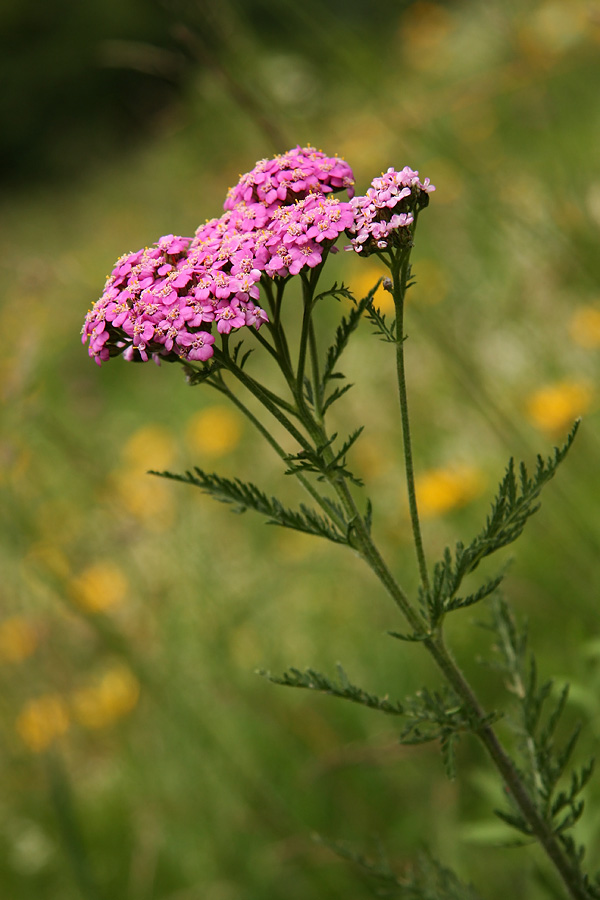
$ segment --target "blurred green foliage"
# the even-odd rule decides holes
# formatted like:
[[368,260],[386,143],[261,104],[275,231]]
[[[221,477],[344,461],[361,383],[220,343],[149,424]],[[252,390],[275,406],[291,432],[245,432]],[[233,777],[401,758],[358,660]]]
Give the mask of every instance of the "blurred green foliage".
[[[80,3],[75,0],[51,0],[41,6],[33,0],[7,0],[0,11],[0,82],[0,117],[6,125],[0,135],[0,178],[6,182],[77,177],[112,154],[127,151],[155,135],[185,97],[190,82],[199,72],[212,71],[225,79],[239,98],[251,99],[241,84],[250,46],[254,54],[275,51],[272,76],[282,96],[302,84],[314,93],[303,68],[318,68],[321,79],[335,77],[343,64],[369,63],[369,46],[388,15],[397,13],[399,7],[388,0],[369,11],[359,2],[331,3],[324,8],[316,2],[273,4],[259,0],[213,4],[205,0],[135,0]],[[261,101],[252,98],[251,106],[275,141],[279,138],[278,127],[265,121]],[[345,41],[331,40],[341,21]],[[301,68],[287,64],[294,54]],[[383,31],[385,43],[390,33]]]
[[[363,876],[309,838],[314,831],[376,854],[380,840],[400,873],[424,844],[490,898],[548,896],[542,859],[527,850],[497,848],[507,834],[490,814],[500,794],[476,745],[465,741],[458,755],[459,780],[450,784],[434,749],[398,747],[393,723],[325,698],[284,693],[252,672],[311,666],[332,674],[339,659],[355,684],[399,698],[436,678],[417,648],[400,646],[384,634],[404,627],[354,557],[308,537],[291,535],[230,512],[195,491],[150,479],[147,469],[200,467],[249,478],[267,491],[296,496],[269,451],[217,397],[187,385],[175,367],[130,366],[117,359],[98,369],[78,342],[80,324],[116,257],[171,232],[189,234],[207,217],[218,215],[228,186],[261,157],[307,141],[347,157],[361,190],[388,165],[416,167],[439,188],[419,226],[407,325],[411,404],[428,554],[476,532],[509,454],[527,459],[561,441],[576,414],[585,414],[576,445],[518,546],[508,585],[518,614],[528,617],[543,676],[572,681],[572,717],[588,720],[579,752],[582,761],[596,745],[600,729],[598,619],[600,512],[598,389],[600,334],[600,223],[598,11],[584,2],[420,2],[410,5],[300,4],[53,5],[5,4],[1,15],[9,53],[2,55],[5,173],[18,162],[30,180],[2,200],[0,511],[0,727],[2,731],[0,886],[7,897],[242,900],[373,895]],[[352,457],[375,499],[375,531],[408,589],[416,584],[401,471],[392,357],[363,327],[341,367],[356,385],[338,410],[340,429],[367,424]],[[502,684],[478,664],[488,639],[466,610],[451,627],[455,653],[490,705],[506,702]],[[94,64],[107,40],[142,42],[182,60],[173,79]],[[380,274],[374,265],[339,253],[329,275],[366,290]],[[597,778],[578,835],[600,854]],[[334,304],[322,309],[324,344],[342,309]],[[60,170],[79,176],[59,183],[36,176]]]

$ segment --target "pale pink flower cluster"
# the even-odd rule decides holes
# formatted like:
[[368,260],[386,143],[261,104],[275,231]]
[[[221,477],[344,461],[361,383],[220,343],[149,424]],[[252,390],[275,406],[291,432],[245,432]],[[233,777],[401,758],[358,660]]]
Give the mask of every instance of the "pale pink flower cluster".
[[151,247],[121,257],[107,280],[102,296],[88,313],[82,331],[82,342],[89,342],[89,353],[99,364],[120,353],[126,358],[145,361],[150,357],[204,361],[212,357],[215,332],[227,334],[244,326],[260,327],[269,318],[259,304],[261,277],[284,278],[318,265],[339,235],[351,227],[355,216],[351,205],[330,195],[345,188],[352,194],[352,170],[342,159],[326,157],[321,151],[299,147],[271,160],[262,160],[228,192],[223,215],[200,226],[192,239],[167,235]]
[[365,195],[352,198],[350,202],[355,214],[353,225],[347,231],[352,240],[349,248],[365,255],[410,243],[411,237],[410,227],[413,223],[416,212],[428,204],[428,194],[436,189],[427,178],[421,183],[418,172],[406,167],[399,172],[391,168],[379,177],[375,178]]

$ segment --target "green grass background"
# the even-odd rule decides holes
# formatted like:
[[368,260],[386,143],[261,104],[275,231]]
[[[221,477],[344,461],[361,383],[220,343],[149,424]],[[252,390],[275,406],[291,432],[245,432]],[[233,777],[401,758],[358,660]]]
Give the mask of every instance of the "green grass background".
[[[190,488],[151,480],[145,469],[202,467],[254,481],[269,492],[297,496],[268,447],[239,419],[241,439],[219,454],[199,450],[189,430],[199,412],[221,402],[205,388],[189,388],[176,366],[129,365],[118,359],[97,369],[79,342],[79,328],[116,257],[171,232],[190,235],[203,220],[219,214],[227,188],[260,157],[306,142],[344,156],[354,168],[359,192],[388,165],[416,167],[438,187],[419,224],[407,324],[409,385],[418,472],[460,465],[477,469],[480,487],[468,504],[424,520],[428,557],[477,531],[510,454],[531,461],[563,438],[571,415],[585,414],[576,444],[517,548],[506,588],[519,616],[527,618],[543,676],[573,683],[569,719],[587,721],[576,761],[593,754],[600,730],[599,670],[600,424],[597,411],[600,340],[574,332],[573,316],[600,307],[600,104],[600,13],[596,3],[468,1],[389,7],[368,25],[332,4],[264,5],[256,22],[243,6],[222,4],[209,15],[199,4],[185,26],[203,36],[204,13],[223,39],[200,58],[174,103],[162,110],[142,140],[57,180],[24,179],[1,199],[0,515],[1,622],[17,617],[33,627],[35,651],[21,660],[0,660],[0,894],[10,900],[97,898],[127,900],[278,900],[373,896],[361,873],[310,838],[315,833],[375,854],[381,844],[400,873],[424,845],[489,898],[553,896],[534,873],[546,867],[536,850],[499,847],[506,834],[491,815],[502,796],[478,747],[467,738],[459,749],[457,782],[446,780],[437,749],[399,747],[393,720],[322,697],[276,688],[254,670],[312,666],[334,675],[336,661],[365,689],[399,698],[438,678],[418,648],[392,641],[385,631],[404,627],[370,573],[345,550],[267,526],[249,513],[239,518]],[[341,366],[355,386],[333,415],[340,429],[366,424],[352,457],[375,503],[375,532],[404,585],[416,589],[402,472],[392,354],[364,325]],[[49,694],[70,699],[116,664],[127,666],[140,683],[139,703],[107,728],[86,729],[73,717],[67,732],[44,752],[34,753],[15,728],[28,701]],[[507,702],[498,677],[477,662],[489,650],[489,635],[473,623],[485,610],[457,613],[449,628],[456,655],[488,704]],[[127,587],[121,602],[99,614],[86,613],[73,599],[80,575],[98,564],[118,570]],[[567,381],[584,387],[554,430],[537,427],[529,414],[528,398],[546,386]],[[600,788],[596,777],[577,836],[590,843],[590,867],[600,867]],[[378,274],[370,264],[341,253],[332,261],[329,276],[365,288]],[[324,344],[341,309],[334,303],[321,312]]]

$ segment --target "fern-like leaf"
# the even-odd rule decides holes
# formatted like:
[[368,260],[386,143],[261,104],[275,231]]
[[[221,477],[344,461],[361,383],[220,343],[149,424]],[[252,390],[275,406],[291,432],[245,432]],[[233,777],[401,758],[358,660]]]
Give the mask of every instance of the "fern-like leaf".
[[400,340],[404,340],[404,338],[398,338],[395,319],[389,325],[385,316],[378,307],[371,305],[366,309],[366,315],[368,319],[373,327],[373,333],[380,336],[381,341],[392,343],[396,343]]
[[333,297],[337,299],[343,298],[351,301],[354,303],[356,302],[352,291],[343,283],[338,286],[337,281],[333,286],[317,295],[314,299],[315,303],[327,297]]
[[[574,728],[561,746],[557,744],[555,735],[566,707],[569,686],[563,688],[556,700],[552,698],[553,683],[549,680],[540,683],[534,656],[527,653],[527,631],[519,629],[508,606],[501,598],[493,605],[493,617],[489,627],[496,636],[495,649],[500,657],[496,667],[502,672],[508,688],[516,698],[520,715],[519,719],[511,719],[519,742],[521,771],[540,815],[557,837],[591,898],[599,897],[580,868],[584,852],[568,832],[582,815],[584,804],[581,795],[593,772],[593,761],[567,775],[567,768],[572,757],[580,732],[579,725]],[[513,806],[507,810],[497,810],[496,815],[523,834],[531,835],[530,828]]]
[[342,667],[338,665],[338,683],[334,682],[326,676],[310,668],[303,671],[293,668],[288,669],[282,676],[275,676],[268,672],[261,670],[259,673],[275,684],[316,691],[343,699],[392,715],[404,715],[404,709],[401,703],[390,701],[387,697],[381,698],[365,691],[361,688],[350,683]]
[[503,577],[501,573],[464,599],[456,596],[465,577],[475,571],[482,560],[513,542],[520,536],[528,520],[539,508],[537,501],[542,489],[554,475],[558,466],[565,458],[573,442],[579,425],[577,420],[563,447],[554,449],[554,455],[545,460],[538,455],[534,474],[530,475],[523,462],[516,468],[514,459],[510,460],[483,529],[467,546],[458,541],[453,551],[446,547],[442,559],[434,565],[432,585],[427,595],[421,594],[421,603],[427,609],[431,626],[435,627],[445,613],[479,602],[497,589]]
[[348,391],[353,387],[353,383],[349,383],[341,387],[336,387],[328,397],[324,401],[322,409],[322,415],[324,415],[331,405],[341,398]]
[[192,386],[195,386],[204,382],[217,372],[223,368],[223,364],[220,361],[213,359],[210,363],[206,364],[200,369],[195,368],[187,364],[183,364],[187,383]]
[[182,475],[165,472],[149,472],[151,474],[194,486],[199,488],[219,501],[231,505],[234,512],[243,513],[249,508],[267,517],[267,524],[273,524],[326,538],[336,543],[348,544],[346,536],[316,511],[301,503],[299,510],[292,510],[283,506],[276,498],[268,496],[253,484],[244,482],[239,479],[232,480],[213,474],[206,473],[197,467],[193,473],[189,471]]
[[352,433],[344,442],[341,448],[335,452],[331,450],[331,458],[326,458],[325,450],[330,449],[337,438],[337,434],[333,434],[324,444],[312,449],[304,449],[295,454],[287,456],[289,467],[284,474],[293,474],[298,471],[316,473],[320,481],[333,477],[341,477],[349,480],[360,487],[364,483],[347,468],[346,459],[346,454],[361,434],[365,426],[361,426]]
[[[349,296],[355,304],[346,317],[342,317],[341,321],[337,328],[334,344],[328,349],[322,379],[323,387],[331,379],[336,376],[335,369],[340,358],[348,343],[350,336],[357,328],[363,314],[369,306],[376,291],[381,281],[381,278],[361,301],[355,301],[349,292],[342,296]],[[339,290],[335,290],[335,295],[339,294]]]

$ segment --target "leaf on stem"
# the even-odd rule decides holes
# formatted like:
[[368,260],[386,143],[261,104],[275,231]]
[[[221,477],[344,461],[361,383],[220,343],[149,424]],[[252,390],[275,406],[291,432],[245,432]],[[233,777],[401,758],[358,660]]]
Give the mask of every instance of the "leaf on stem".
[[322,415],[324,415],[331,405],[338,400],[349,390],[353,387],[353,383],[349,383],[341,387],[335,388],[331,394],[325,400],[322,407]]
[[338,665],[338,682],[334,681],[321,673],[309,668],[303,671],[291,667],[281,676],[274,676],[264,670],[259,673],[278,685],[312,690],[350,701],[387,714],[404,717],[405,724],[398,738],[400,744],[411,745],[439,741],[445,768],[449,778],[455,778],[454,749],[456,741],[461,734],[475,731],[489,724],[498,717],[494,712],[482,722],[476,723],[471,720],[457,696],[448,688],[439,693],[423,689],[403,702],[389,700],[367,692],[349,681],[342,667]]
[[473,721],[457,696],[450,688],[444,688],[441,692],[433,691],[424,688],[411,697],[406,698],[404,705],[404,714],[408,721],[400,737],[400,742],[404,744],[419,744],[439,740],[446,773],[451,780],[455,777],[454,748],[456,741],[462,734],[475,732],[489,725],[499,717],[494,711],[481,722]]
[[380,698],[350,683],[342,667],[338,665],[338,684],[326,676],[310,668],[303,671],[293,668],[288,669],[282,676],[275,676],[266,671],[260,671],[259,673],[275,684],[317,691],[323,693],[353,702],[392,715],[404,715],[404,708],[400,703],[391,701],[387,698]]
[[232,480],[213,474],[207,473],[196,467],[193,474],[189,471],[183,475],[166,472],[151,471],[150,474],[198,487],[205,493],[224,503],[231,504],[234,512],[244,513],[248,508],[267,516],[267,524],[274,524],[326,538],[336,543],[348,544],[347,536],[314,510],[301,503],[299,510],[292,510],[285,507],[274,497],[270,498],[253,484],[244,482],[239,479]]
[[555,448],[553,455],[545,460],[538,454],[535,473],[531,476],[523,462],[516,470],[514,459],[510,460],[483,529],[468,545],[457,542],[453,553],[449,547],[445,549],[443,559],[437,562],[434,567],[431,590],[426,594],[421,591],[421,602],[428,610],[431,627],[435,627],[445,613],[477,603],[494,592],[500,584],[504,576],[504,571],[490,579],[476,591],[464,598],[456,596],[465,577],[474,571],[482,560],[513,542],[520,536],[528,520],[539,508],[537,501],[542,489],[553,477],[558,466],[565,458],[572,444],[579,425],[577,420],[562,448]]
[[365,310],[370,303],[379,284],[379,280],[371,291],[361,300],[357,301],[349,290],[342,284],[339,288],[336,283],[331,289],[320,294],[315,298],[315,302],[327,296],[342,297],[351,300],[354,305],[347,316],[343,316],[336,330],[335,341],[327,350],[323,372],[316,386],[318,397],[314,398],[311,387],[308,394],[305,386],[305,395],[310,405],[314,407],[316,398],[323,416],[331,405],[343,396],[353,386],[349,384],[335,388],[329,396],[325,397],[327,387],[330,381],[345,378],[343,374],[335,370],[341,356],[348,344],[350,337],[358,326]]
[[407,642],[422,642],[431,638],[433,634],[429,633],[411,633],[413,634],[401,633],[392,631],[388,631],[388,635],[393,637],[399,640]]
[[233,349],[230,354],[231,358],[235,365],[237,365],[239,369],[243,369],[254,348],[250,348],[242,355],[240,355],[243,344],[243,340],[240,340]]
[[382,313],[380,309],[371,303],[366,310],[366,315],[368,319],[373,327],[373,334],[380,335],[380,339],[385,342],[396,343],[405,339],[404,337],[397,338],[397,325],[395,317],[390,325],[387,321],[386,315]]
[[330,449],[337,436],[337,432],[323,444],[318,446],[314,449],[305,449],[286,458],[289,466],[285,474],[293,474],[298,471],[317,473],[320,481],[334,477],[345,478],[362,487],[363,482],[348,469],[346,463],[346,455],[365,427],[361,426],[349,436],[337,452],[331,451],[331,455],[324,452]]
[[337,299],[343,298],[355,302],[355,299],[350,289],[346,287],[343,283],[338,286],[337,282],[335,282],[332,287],[315,296],[314,301],[315,303],[329,296],[331,296]]
[[223,363],[218,360],[213,358],[210,363],[204,364],[203,368],[197,368],[184,361],[183,366],[187,383],[192,386],[200,384],[204,382],[223,368]]
[[[561,745],[556,741],[556,731],[566,707],[569,685],[564,686],[556,701],[552,700],[553,681],[549,680],[539,683],[535,657],[529,653],[526,629],[519,629],[507,603],[500,598],[493,605],[492,620],[487,626],[496,636],[497,668],[502,672],[508,688],[516,697],[520,715],[513,723],[520,753],[520,767],[538,811],[560,841],[569,859],[586,886],[590,886],[580,867],[584,852],[566,832],[579,820],[585,805],[580,795],[592,775],[593,760],[567,775],[566,771],[580,734],[580,725],[575,727]],[[531,830],[512,803],[510,810],[495,810],[496,815],[523,834],[531,835]],[[591,889],[590,898],[600,896]]]
[[[327,352],[322,381],[324,387],[330,379],[337,377],[344,377],[334,371],[336,366],[349,341],[350,336],[356,329],[364,312],[370,305],[373,297],[381,281],[380,278],[374,286],[361,301],[356,301],[352,294],[345,289],[343,296],[348,297],[355,304],[347,316],[343,316],[337,328],[334,343]],[[339,292],[334,284],[332,291],[336,296]],[[319,295],[318,299],[325,295]]]

